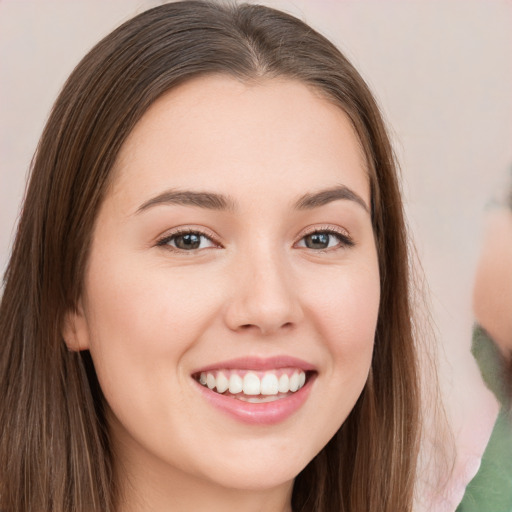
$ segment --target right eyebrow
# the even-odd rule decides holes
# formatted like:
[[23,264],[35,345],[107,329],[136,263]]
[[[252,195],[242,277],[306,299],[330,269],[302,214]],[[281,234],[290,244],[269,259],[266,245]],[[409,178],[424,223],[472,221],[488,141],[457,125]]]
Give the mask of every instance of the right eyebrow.
[[215,210],[235,210],[234,202],[228,197],[221,194],[206,192],[199,192],[183,190],[168,190],[143,203],[136,211],[137,214],[147,210],[152,207],[160,205],[172,205],[193,206],[206,209]]

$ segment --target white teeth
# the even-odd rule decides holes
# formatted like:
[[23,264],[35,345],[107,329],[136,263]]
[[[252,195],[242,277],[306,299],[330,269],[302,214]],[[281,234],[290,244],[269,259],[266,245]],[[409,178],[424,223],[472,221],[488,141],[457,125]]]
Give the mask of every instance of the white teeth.
[[290,379],[290,385],[289,383],[290,389],[290,391],[294,392],[298,390],[299,388],[299,379],[300,381],[299,374],[296,372],[294,372]]
[[272,373],[266,373],[261,381],[261,388],[260,393],[263,395],[277,395],[279,391],[278,386],[278,380],[276,375]]
[[243,378],[243,391],[245,395],[260,395],[261,385],[260,380],[257,375],[249,371]]
[[[289,375],[290,371],[279,370],[262,373],[250,371],[246,373],[242,376],[237,373],[237,370],[228,370],[216,371],[201,372],[198,379],[202,385],[221,394],[227,391],[232,395],[240,395],[240,399],[243,399],[242,394],[246,396],[245,400],[255,403],[259,401],[273,401],[269,399],[279,399],[288,393],[297,391],[305,385],[306,379],[306,373],[298,369]],[[249,399],[249,397],[255,397],[261,395],[258,399]],[[280,397],[276,397],[279,393]]]
[[229,392],[232,394],[236,394],[242,392],[243,388],[243,383],[242,378],[238,375],[233,373],[230,377],[229,382]]
[[216,380],[214,375],[210,373],[207,374],[206,383],[209,389],[213,389],[216,385]]
[[289,378],[287,374],[283,374],[279,379],[278,391],[281,393],[288,393],[290,389],[289,386]]
[[225,373],[219,372],[216,379],[216,389],[218,393],[224,393],[229,387],[229,381],[224,374]]

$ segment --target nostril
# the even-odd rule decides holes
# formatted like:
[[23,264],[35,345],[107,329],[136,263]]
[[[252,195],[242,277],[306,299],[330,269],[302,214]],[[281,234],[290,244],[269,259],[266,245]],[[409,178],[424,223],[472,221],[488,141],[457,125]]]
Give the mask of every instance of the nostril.
[[244,324],[239,326],[238,329],[240,331],[247,331],[256,330],[264,334],[269,334],[278,330],[281,329],[291,330],[295,324],[292,322],[286,322],[281,325],[274,326],[262,324],[261,326],[256,324]]

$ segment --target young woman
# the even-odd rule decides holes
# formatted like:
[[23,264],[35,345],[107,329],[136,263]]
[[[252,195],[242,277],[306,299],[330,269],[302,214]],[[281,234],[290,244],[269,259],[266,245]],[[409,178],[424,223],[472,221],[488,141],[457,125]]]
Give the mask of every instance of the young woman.
[[360,75],[330,42],[293,17],[262,6],[228,6],[192,1],[159,6],[130,20],[100,42],[76,67],[56,102],[38,147],[4,287],[0,311],[1,352],[0,357],[0,510],[46,512],[223,510],[404,512],[412,510],[419,432],[419,392],[416,350],[412,335],[407,244],[398,180],[391,148],[377,105]]

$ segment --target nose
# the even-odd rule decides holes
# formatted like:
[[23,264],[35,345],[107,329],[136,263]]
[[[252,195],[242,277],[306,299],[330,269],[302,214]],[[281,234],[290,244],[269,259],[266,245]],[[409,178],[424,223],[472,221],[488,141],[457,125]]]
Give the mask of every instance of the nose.
[[252,331],[265,335],[291,329],[299,323],[303,317],[303,312],[297,286],[285,257],[267,252],[263,250],[261,254],[254,253],[242,259],[234,270],[232,277],[232,293],[225,312],[225,320],[230,329],[238,332],[245,331]]

